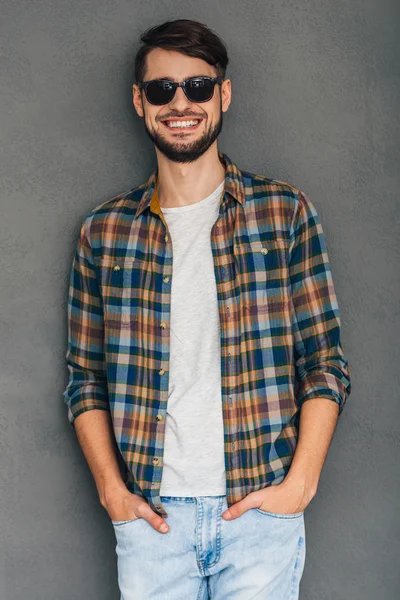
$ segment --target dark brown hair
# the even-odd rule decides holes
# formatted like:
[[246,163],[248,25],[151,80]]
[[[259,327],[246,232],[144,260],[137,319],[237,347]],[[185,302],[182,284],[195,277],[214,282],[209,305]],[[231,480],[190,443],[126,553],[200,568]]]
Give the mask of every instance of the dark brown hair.
[[185,19],[178,19],[173,21],[168,21],[162,24],[148,29],[141,35],[140,39],[143,44],[139,49],[135,58],[135,78],[137,83],[143,81],[147,69],[146,57],[153,48],[161,48],[167,50],[180,52],[189,56],[199,58],[216,68],[217,75],[224,78],[228,61],[227,49],[222,39],[205,25],[196,21]]

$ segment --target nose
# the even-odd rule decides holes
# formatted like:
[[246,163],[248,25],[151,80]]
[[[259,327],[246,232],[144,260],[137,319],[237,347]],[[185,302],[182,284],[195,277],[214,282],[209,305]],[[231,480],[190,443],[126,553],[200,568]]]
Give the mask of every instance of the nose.
[[170,107],[173,108],[178,111],[184,111],[189,106],[191,106],[192,102],[188,99],[184,92],[184,90],[180,87],[179,86],[176,90],[174,97],[170,103]]

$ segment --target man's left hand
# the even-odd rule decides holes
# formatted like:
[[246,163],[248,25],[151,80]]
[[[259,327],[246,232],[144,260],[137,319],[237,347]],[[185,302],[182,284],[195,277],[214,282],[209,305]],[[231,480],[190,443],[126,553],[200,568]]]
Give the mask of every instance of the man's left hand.
[[308,490],[304,483],[284,480],[283,482],[277,485],[271,485],[255,492],[252,492],[240,501],[232,505],[229,509],[222,513],[222,517],[227,520],[231,520],[238,517],[246,511],[253,508],[258,508],[267,512],[286,514],[291,514],[303,511],[307,506],[315,494]]

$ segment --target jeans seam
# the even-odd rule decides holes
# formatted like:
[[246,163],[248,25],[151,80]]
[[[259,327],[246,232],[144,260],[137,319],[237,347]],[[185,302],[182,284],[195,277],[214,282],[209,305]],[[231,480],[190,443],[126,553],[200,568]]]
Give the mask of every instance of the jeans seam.
[[196,502],[198,513],[196,516],[196,525],[197,529],[196,538],[196,555],[197,563],[199,570],[202,575],[205,575],[204,570],[204,561],[200,559],[201,539],[201,534],[203,519],[203,515],[204,513],[202,501],[196,498]]
[[299,560],[302,548],[304,544],[304,537],[301,535],[299,538],[298,542],[296,558],[294,565],[294,567],[292,577],[292,584],[291,599],[293,600],[297,600],[299,595],[295,595],[298,582],[298,580],[297,573],[300,565],[299,564]]
[[206,580],[204,578],[201,582],[197,596],[196,600],[201,600],[201,596],[204,589],[204,584],[207,584]]
[[222,519],[221,515],[222,513],[223,499],[220,499],[219,501],[217,513],[217,525],[216,529],[217,531],[216,556],[215,560],[211,563],[207,564],[207,568],[211,568],[212,567],[218,562],[220,558],[221,540],[221,519]]

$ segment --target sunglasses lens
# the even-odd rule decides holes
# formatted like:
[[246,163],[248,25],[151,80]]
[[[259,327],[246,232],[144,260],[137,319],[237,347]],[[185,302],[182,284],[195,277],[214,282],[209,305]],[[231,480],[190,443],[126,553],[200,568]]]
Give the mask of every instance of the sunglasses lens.
[[150,103],[157,105],[161,105],[169,103],[172,99],[174,95],[174,89],[172,85],[167,81],[158,80],[160,81],[154,81],[148,84],[146,92],[147,98]]
[[197,79],[195,78],[188,81],[186,88],[187,94],[190,99],[194,102],[204,102],[210,99],[213,95],[214,83],[208,79]]

